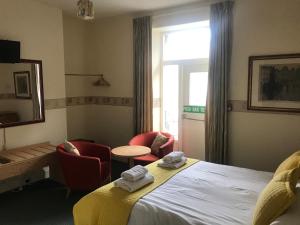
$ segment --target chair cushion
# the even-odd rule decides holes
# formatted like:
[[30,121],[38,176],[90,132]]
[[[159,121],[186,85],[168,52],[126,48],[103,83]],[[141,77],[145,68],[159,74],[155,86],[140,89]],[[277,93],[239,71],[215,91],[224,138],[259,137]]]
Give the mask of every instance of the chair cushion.
[[299,175],[299,170],[297,167],[296,169],[284,171],[280,173],[272,179],[269,183],[261,193],[256,204],[253,219],[253,225],[265,225],[269,224],[275,220],[279,216],[287,210],[296,199],[295,191],[296,185]]
[[134,161],[137,166],[137,164],[140,165],[146,165],[156,161],[160,159],[156,156],[152,154],[148,154],[148,155],[137,157],[134,158]]
[[167,137],[160,133],[158,133],[153,142],[151,146],[151,154],[154,154],[152,155],[158,156],[159,154],[159,150],[161,146],[167,142],[168,142],[168,137]]
[[297,151],[282,162],[279,166],[275,172],[274,177],[280,173],[284,171],[293,169],[297,167],[300,167],[300,151]]
[[71,142],[65,141],[64,144],[64,149],[66,152],[80,156],[80,152],[79,151]]

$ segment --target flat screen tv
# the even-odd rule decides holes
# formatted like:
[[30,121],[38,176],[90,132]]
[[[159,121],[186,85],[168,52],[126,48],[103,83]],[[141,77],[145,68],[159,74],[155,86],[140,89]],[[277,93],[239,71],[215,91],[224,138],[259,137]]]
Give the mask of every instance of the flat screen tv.
[[0,63],[16,63],[20,62],[20,42],[16,41],[2,40],[0,40]]

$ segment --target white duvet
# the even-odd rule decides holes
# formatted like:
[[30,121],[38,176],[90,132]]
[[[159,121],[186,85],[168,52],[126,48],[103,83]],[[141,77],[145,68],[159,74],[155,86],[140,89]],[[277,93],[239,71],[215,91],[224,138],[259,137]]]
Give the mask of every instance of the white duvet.
[[164,184],[142,198],[136,203],[132,211],[128,225],[251,225],[252,214],[259,194],[266,185],[272,178],[273,173],[257,171],[235,167],[219,165],[205,162],[199,162],[177,174]]

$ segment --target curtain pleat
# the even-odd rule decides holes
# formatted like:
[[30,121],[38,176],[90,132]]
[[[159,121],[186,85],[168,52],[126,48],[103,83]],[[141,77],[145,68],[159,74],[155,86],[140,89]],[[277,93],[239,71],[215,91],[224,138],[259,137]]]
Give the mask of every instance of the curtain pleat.
[[152,87],[152,35],[151,18],[148,16],[145,17],[137,18],[133,20],[134,60],[134,120],[135,134],[138,134],[150,131],[152,131],[153,127],[153,115],[152,110],[153,110]]
[[232,43],[232,11],[234,3],[231,1],[227,1],[211,5],[210,19],[211,39],[210,49],[209,70],[208,87],[205,123],[206,147],[205,151],[206,155],[206,161],[215,163],[228,164],[228,123],[227,112],[228,90],[228,84],[229,78]]

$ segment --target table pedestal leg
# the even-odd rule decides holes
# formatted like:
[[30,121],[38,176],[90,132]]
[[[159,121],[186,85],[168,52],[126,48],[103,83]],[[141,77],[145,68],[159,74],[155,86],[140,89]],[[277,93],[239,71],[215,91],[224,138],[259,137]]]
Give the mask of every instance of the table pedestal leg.
[[128,158],[128,160],[129,168],[135,167],[134,166],[134,159],[132,158]]

